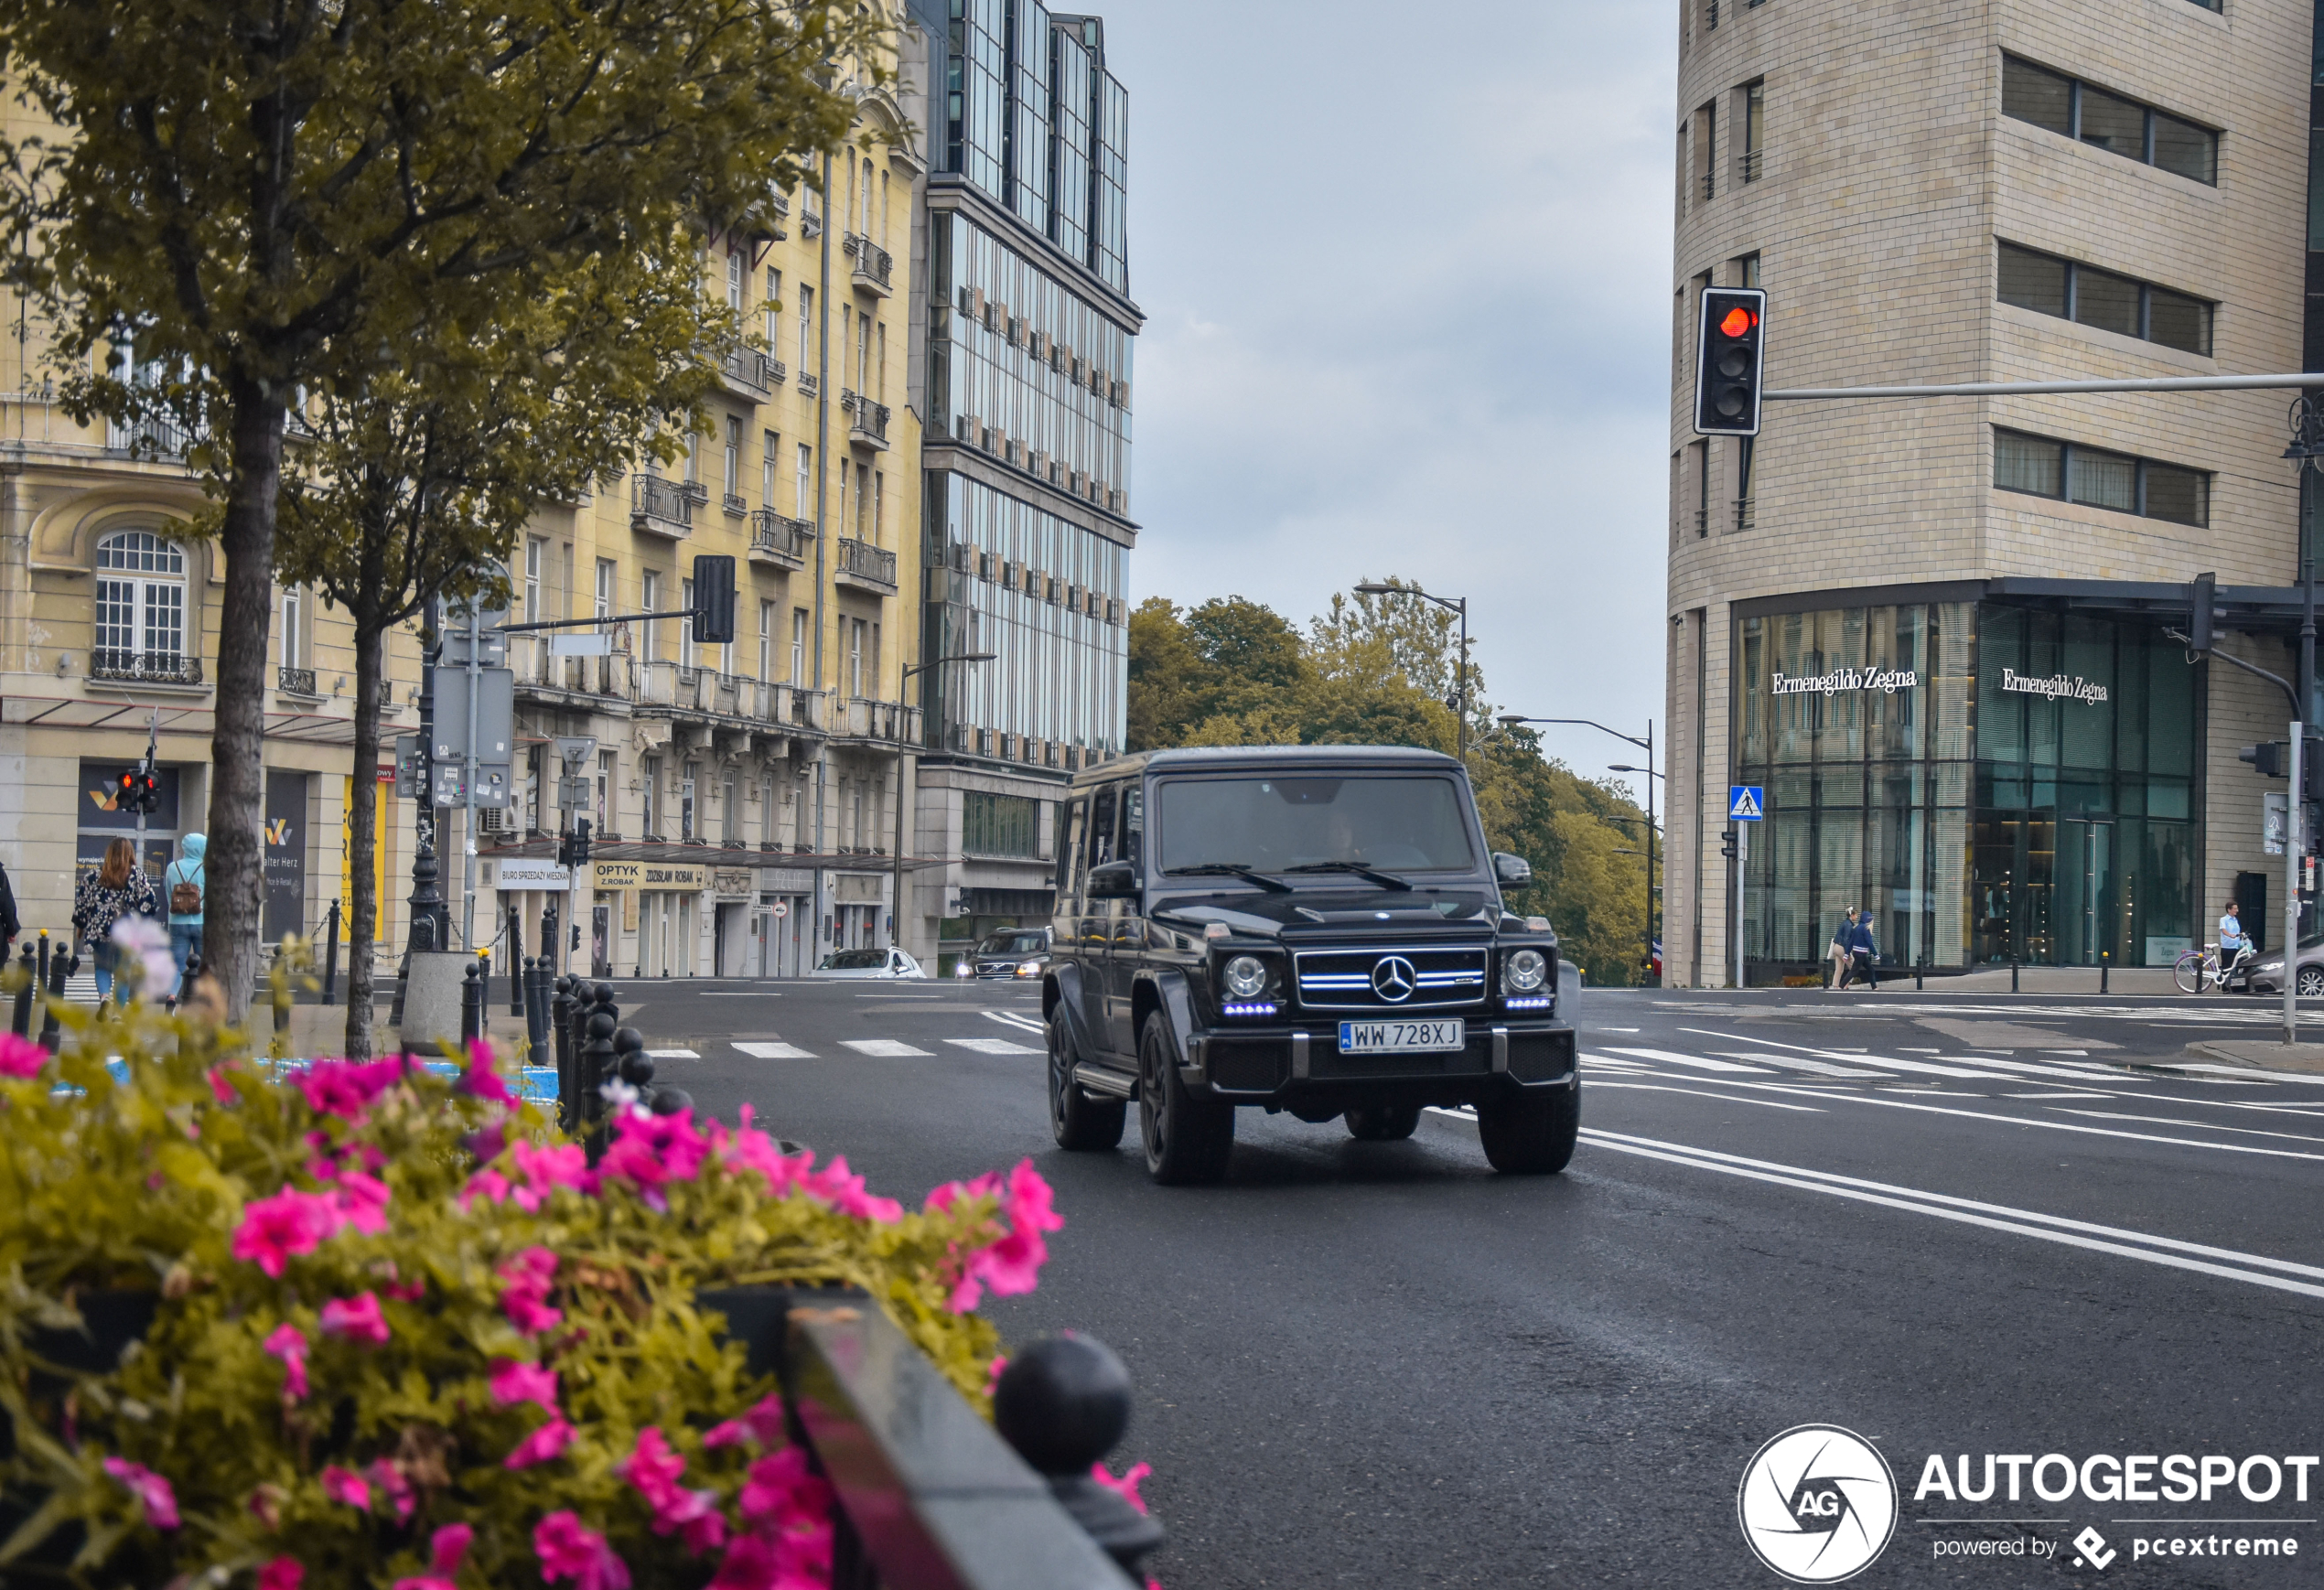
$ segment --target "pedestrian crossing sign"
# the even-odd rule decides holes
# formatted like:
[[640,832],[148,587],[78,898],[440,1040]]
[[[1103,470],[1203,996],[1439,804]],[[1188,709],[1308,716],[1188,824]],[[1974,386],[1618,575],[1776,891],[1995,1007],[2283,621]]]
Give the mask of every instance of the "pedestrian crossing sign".
[[1764,804],[1763,787],[1756,786],[1730,785],[1730,799],[1729,820],[1737,822],[1754,822],[1762,820]]

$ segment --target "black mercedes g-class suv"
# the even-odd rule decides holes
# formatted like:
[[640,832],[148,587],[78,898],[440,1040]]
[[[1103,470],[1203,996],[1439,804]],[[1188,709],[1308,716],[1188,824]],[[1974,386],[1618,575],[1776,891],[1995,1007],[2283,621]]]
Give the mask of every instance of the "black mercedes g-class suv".
[[1060,811],[1052,958],[1043,980],[1050,1114],[1056,1141],[1070,1151],[1114,1147],[1135,1101],[1149,1173],[1164,1184],[1217,1180],[1228,1166],[1236,1106],[1255,1105],[1318,1123],[1342,1117],[1359,1140],[1409,1137],[1424,1106],[1474,1105],[1486,1158],[1500,1172],[1556,1173],[1570,1160],[1579,1120],[1575,1032],[1557,1018],[1558,960],[1555,935],[1506,913],[1500,888],[1530,881],[1523,858],[1489,854],[1463,765],[1442,754],[1398,747],[1292,747],[1165,750],[1124,757],[1079,774]]

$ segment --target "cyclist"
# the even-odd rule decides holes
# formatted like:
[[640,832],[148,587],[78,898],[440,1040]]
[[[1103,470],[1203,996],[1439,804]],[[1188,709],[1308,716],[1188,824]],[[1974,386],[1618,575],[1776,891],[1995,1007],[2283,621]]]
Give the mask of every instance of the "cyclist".
[[2246,964],[2254,956],[2254,948],[2249,938],[2241,929],[2237,901],[2230,899],[2219,922],[2219,983],[2223,990],[2245,974]]

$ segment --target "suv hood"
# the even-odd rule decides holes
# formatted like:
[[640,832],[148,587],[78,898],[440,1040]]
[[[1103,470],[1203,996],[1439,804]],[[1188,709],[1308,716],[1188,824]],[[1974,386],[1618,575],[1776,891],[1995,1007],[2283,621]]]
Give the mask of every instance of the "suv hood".
[[1236,931],[1269,936],[1368,929],[1408,933],[1422,927],[1490,931],[1500,920],[1499,902],[1482,887],[1455,887],[1435,891],[1379,889],[1301,889],[1292,894],[1275,894],[1253,889],[1177,897],[1153,908],[1157,919],[1177,919],[1200,926],[1218,921]]

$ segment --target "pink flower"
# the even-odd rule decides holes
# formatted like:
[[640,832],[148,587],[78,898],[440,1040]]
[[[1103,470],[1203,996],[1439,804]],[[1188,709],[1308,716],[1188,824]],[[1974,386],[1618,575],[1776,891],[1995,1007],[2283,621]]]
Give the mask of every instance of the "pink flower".
[[507,1284],[501,1301],[502,1311],[515,1327],[525,1335],[535,1335],[560,1323],[563,1312],[545,1305],[559,1261],[554,1252],[535,1245],[501,1266],[499,1273]]
[[426,1284],[423,1277],[415,1276],[407,1282],[400,1281],[390,1281],[383,1288],[386,1297],[399,1301],[414,1301],[425,1296]]
[[231,1252],[235,1259],[255,1262],[271,1278],[280,1278],[289,1258],[311,1252],[337,1231],[339,1219],[333,1198],[285,1188],[274,1196],[251,1201],[245,1206],[244,1218],[232,1238]]
[[752,1462],[737,1500],[741,1517],[755,1526],[781,1526],[802,1518],[826,1517],[831,1500],[828,1484],[810,1471],[803,1450],[793,1445]]
[[350,1120],[360,1119],[381,1094],[402,1080],[404,1066],[398,1058],[366,1063],[318,1059],[294,1080],[312,1109],[318,1113],[336,1114]]
[[168,1479],[143,1466],[116,1456],[108,1456],[102,1461],[103,1471],[124,1486],[139,1500],[146,1521],[159,1530],[169,1531],[178,1529],[180,1521],[173,1488]]
[[457,1086],[458,1091],[511,1108],[517,1107],[518,1100],[497,1071],[495,1052],[489,1041],[480,1038],[471,1042],[468,1047],[468,1064]]
[[324,1303],[320,1311],[320,1327],[325,1334],[343,1338],[362,1345],[375,1347],[386,1344],[392,1333],[382,1316],[377,1294],[367,1291],[350,1299],[334,1299]]
[[576,1144],[543,1149],[520,1140],[511,1149],[515,1166],[526,1183],[514,1191],[515,1201],[527,1212],[533,1212],[545,1203],[553,1191],[559,1187],[573,1187],[593,1196],[599,1190],[599,1175],[587,1167],[586,1150]]
[[[222,1064],[210,1069],[206,1075],[216,1101],[221,1105],[231,1106],[239,1103],[240,1094],[231,1084],[230,1078],[236,1072],[234,1068]],[[303,1567],[291,1559],[282,1557],[275,1562],[287,1563],[303,1574]],[[5,1061],[0,1058],[0,1074],[5,1074]],[[0,1040],[0,1049],[5,1049],[5,1040]],[[262,1584],[261,1590],[267,1590]]]
[[370,1466],[367,1472],[392,1505],[399,1522],[408,1522],[417,1505],[415,1495],[400,1465],[382,1457]]
[[403,1577],[393,1582],[393,1590],[458,1590],[457,1584],[450,1578],[434,1575]]
[[806,1590],[828,1585],[829,1529],[826,1525],[820,1534],[778,1542],[756,1535],[738,1535],[729,1546],[706,1590]]
[[988,1368],[987,1394],[991,1394],[996,1390],[998,1382],[1009,1360],[1006,1355],[995,1355]]
[[966,1253],[947,1305],[961,1314],[975,1307],[987,1286],[997,1295],[1017,1295],[1034,1290],[1049,1252],[1041,1232],[1061,1229],[1064,1220],[1054,1212],[1052,1190],[1027,1158],[1013,1168],[1006,1181],[992,1172],[965,1184],[952,1183],[931,1191],[926,1205],[932,1210],[944,1210],[967,1200],[995,1197],[1007,1229],[997,1240]]
[[697,1553],[717,1547],[725,1539],[725,1521],[717,1510],[717,1496],[714,1490],[686,1490],[678,1483],[685,1466],[683,1457],[671,1450],[665,1433],[651,1424],[640,1432],[632,1455],[616,1467],[654,1509],[654,1531],[663,1535],[682,1531],[688,1547]]
[[455,1199],[456,1204],[465,1214],[476,1198],[481,1197],[489,1202],[497,1204],[507,1198],[510,1187],[507,1178],[499,1172],[488,1166],[474,1173],[467,1185]]
[[557,1413],[558,1375],[555,1371],[538,1365],[507,1360],[496,1369],[490,1381],[490,1394],[495,1403],[503,1406],[524,1402],[535,1402],[553,1414]]
[[600,1159],[600,1175],[620,1177],[645,1190],[653,1190],[671,1181],[693,1180],[709,1152],[710,1143],[692,1124],[690,1111],[662,1117],[634,1112],[622,1114],[616,1123],[617,1140]]
[[49,1058],[48,1053],[37,1043],[20,1035],[0,1033],[0,1078],[25,1080],[36,1076]]
[[367,1511],[371,1504],[371,1489],[366,1480],[357,1473],[339,1466],[330,1466],[323,1471],[319,1480],[328,1499]]
[[631,1456],[618,1465],[616,1470],[657,1508],[676,1491],[677,1481],[685,1467],[683,1457],[670,1449],[666,1435],[658,1426],[648,1425],[639,1433]]
[[342,1221],[366,1234],[382,1234],[389,1228],[384,1211],[393,1195],[385,1184],[366,1172],[350,1169],[341,1172],[337,1180],[336,1209]]
[[455,1523],[437,1529],[431,1538],[431,1567],[434,1574],[448,1577],[456,1573],[473,1538],[474,1529],[467,1523]]
[[705,1433],[704,1445],[705,1449],[714,1449],[738,1443],[746,1438],[751,1438],[770,1450],[781,1446],[787,1438],[785,1415],[780,1396],[769,1396],[737,1419],[725,1422]]
[[574,1437],[576,1428],[561,1416],[553,1416],[549,1422],[533,1431],[504,1458],[504,1467],[514,1471],[554,1459],[562,1454]]
[[[893,1199],[867,1195],[865,1177],[849,1174],[845,1155],[837,1155],[823,1172],[808,1172],[802,1164],[795,1185],[843,1215],[888,1223],[901,1217],[902,1206]],[[812,1163],[812,1155],[802,1155],[801,1159]]]
[[257,1590],[300,1590],[305,1572],[303,1564],[296,1559],[288,1556],[278,1556],[264,1565],[257,1574]]
[[308,1338],[296,1326],[285,1321],[263,1343],[264,1351],[282,1359],[285,1366],[284,1397],[287,1403],[304,1400],[309,1392],[307,1367]]
[[625,1564],[612,1552],[602,1535],[583,1527],[575,1513],[565,1510],[546,1516],[535,1528],[533,1541],[544,1584],[567,1579],[574,1580],[577,1590],[627,1590],[631,1581]]
[[1095,1482],[1124,1499],[1143,1514],[1148,1509],[1138,1491],[1139,1483],[1152,1473],[1150,1465],[1141,1462],[1132,1466],[1119,1479],[1113,1476],[1102,1461],[1092,1464],[1091,1477]]

